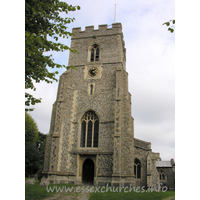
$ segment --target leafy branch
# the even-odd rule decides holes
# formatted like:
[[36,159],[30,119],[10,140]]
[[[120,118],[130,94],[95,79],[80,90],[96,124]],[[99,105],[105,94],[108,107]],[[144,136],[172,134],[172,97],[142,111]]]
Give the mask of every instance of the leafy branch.
[[[80,6],[73,6],[59,0],[25,0],[25,89],[30,89],[35,91],[36,89],[33,82],[39,83],[40,81],[44,81],[47,83],[51,83],[54,81],[58,81],[56,75],[59,71],[49,72],[47,67],[52,68],[64,68],[68,69],[68,67],[55,62],[51,55],[44,55],[45,52],[53,51],[62,52],[66,50],[76,53],[77,51],[71,48],[66,45],[59,42],[58,41],[59,38],[70,38],[73,34],[67,30],[67,25],[75,20],[75,18],[61,17],[61,13],[67,14],[72,11],[80,10]],[[37,99],[28,93],[25,93],[25,105],[27,106],[34,105],[41,102],[41,98]],[[25,110],[33,110],[32,108]]]
[[165,25],[169,27],[168,30],[169,31],[172,33],[174,32],[175,26],[175,18],[174,20],[170,20],[167,22],[163,23],[163,25]]

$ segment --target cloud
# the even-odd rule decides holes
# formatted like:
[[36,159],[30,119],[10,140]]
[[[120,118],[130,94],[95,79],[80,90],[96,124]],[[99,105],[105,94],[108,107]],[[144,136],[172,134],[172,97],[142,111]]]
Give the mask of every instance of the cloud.
[[55,82],[52,84],[48,84],[44,82],[42,82],[35,84],[36,88],[37,88],[35,93],[34,91],[26,90],[35,96],[34,97],[38,98],[42,98],[42,103],[39,103],[34,106],[35,110],[28,113],[33,117],[33,118],[36,122],[40,132],[45,133],[45,134],[49,132],[50,124],[51,117],[52,105],[55,101],[57,92],[58,84],[59,83]]
[[135,119],[134,128],[134,132],[135,132],[134,136],[139,139],[145,140],[146,141],[151,142],[151,147],[153,152],[160,152],[160,155],[163,160],[168,160],[172,158],[175,158],[175,146],[174,123],[166,120],[161,123],[150,123],[152,124],[141,122],[137,122],[137,119]]

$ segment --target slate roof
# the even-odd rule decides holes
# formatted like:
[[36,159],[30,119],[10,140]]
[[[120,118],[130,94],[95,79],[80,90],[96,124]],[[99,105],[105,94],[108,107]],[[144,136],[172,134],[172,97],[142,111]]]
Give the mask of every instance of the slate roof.
[[172,167],[171,161],[156,161],[156,167]]

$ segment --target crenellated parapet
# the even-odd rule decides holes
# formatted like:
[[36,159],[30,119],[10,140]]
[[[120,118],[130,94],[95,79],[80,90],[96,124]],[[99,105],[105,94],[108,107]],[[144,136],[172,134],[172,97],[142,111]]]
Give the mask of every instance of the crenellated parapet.
[[71,37],[73,38],[72,39],[78,38],[93,37],[103,36],[117,34],[122,34],[122,27],[121,23],[113,23],[111,29],[110,27],[109,29],[107,24],[101,25],[98,26],[98,29],[94,29],[94,26],[86,26],[84,31],[81,30],[81,27],[74,28],[72,29],[72,33],[76,35]]
[[151,143],[149,142],[144,141],[136,138],[134,138],[134,146],[138,148],[146,149],[147,150],[151,150]]

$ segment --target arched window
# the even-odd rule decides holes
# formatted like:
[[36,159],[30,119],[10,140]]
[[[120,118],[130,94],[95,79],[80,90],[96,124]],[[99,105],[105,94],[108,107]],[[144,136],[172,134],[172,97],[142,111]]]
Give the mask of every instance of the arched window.
[[99,60],[99,46],[97,44],[93,44],[95,45],[92,45],[90,53],[91,53],[90,58],[90,62],[100,61]]
[[134,174],[136,178],[141,178],[141,165],[140,160],[136,158],[134,161]]
[[94,148],[98,147],[98,142],[99,124],[99,120],[97,116],[94,112],[90,111],[85,113],[81,120],[81,134],[80,143],[80,147],[89,147]]
[[161,170],[160,173],[160,180],[165,180],[165,174],[163,170]]

